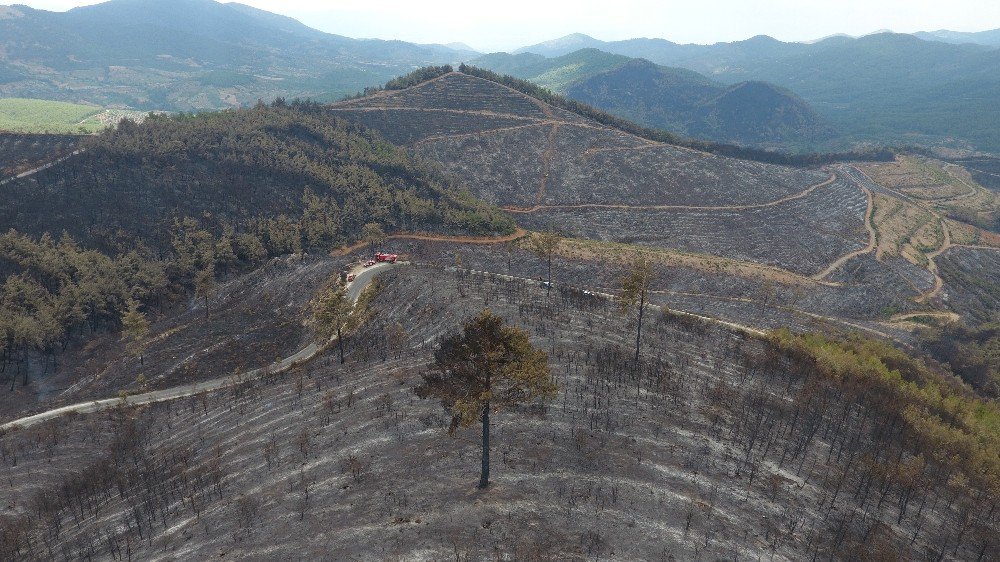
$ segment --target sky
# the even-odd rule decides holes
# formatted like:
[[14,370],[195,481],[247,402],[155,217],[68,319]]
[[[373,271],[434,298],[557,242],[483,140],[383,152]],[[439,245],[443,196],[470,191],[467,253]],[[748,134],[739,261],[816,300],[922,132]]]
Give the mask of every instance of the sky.
[[[739,40],[762,34],[786,41],[812,40],[838,33],[859,35],[887,29],[898,32],[945,29],[957,31],[977,31],[1000,28],[1000,0],[828,0],[575,0],[571,1],[505,0],[486,2],[476,0],[240,0],[245,4],[289,16],[319,30],[357,38],[399,39],[419,43],[463,42],[481,51],[510,50],[580,31],[605,41],[641,37],[659,37],[682,43],[708,43]],[[37,8],[59,11],[98,1],[88,0],[8,0]]]

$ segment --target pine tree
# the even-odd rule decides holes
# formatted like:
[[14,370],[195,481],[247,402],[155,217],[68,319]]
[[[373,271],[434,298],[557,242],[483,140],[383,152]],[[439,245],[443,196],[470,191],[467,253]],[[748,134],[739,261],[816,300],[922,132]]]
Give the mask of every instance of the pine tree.
[[416,394],[422,398],[434,397],[440,399],[452,416],[449,433],[482,422],[482,460],[479,488],[487,488],[489,481],[490,414],[539,399],[554,399],[558,389],[550,374],[547,354],[531,345],[527,332],[519,328],[505,325],[504,320],[487,309],[465,324],[462,332],[444,338],[435,354],[434,371],[423,374],[423,383],[416,388]]
[[127,308],[123,312],[121,317],[122,329],[122,340],[126,342],[126,352],[130,355],[139,357],[141,365],[145,364],[143,354],[147,345],[146,339],[150,331],[150,323],[145,314],[141,312],[139,302],[134,299],[129,299],[126,304]]
[[323,343],[328,342],[335,334],[338,341],[341,365],[345,362],[344,349],[344,341],[342,331],[350,316],[353,306],[347,296],[347,290],[345,285],[338,283],[329,288],[313,305],[313,316],[317,338]]
[[633,262],[630,270],[622,282],[622,291],[618,298],[618,303],[624,314],[634,308],[638,307],[638,322],[635,347],[635,361],[638,365],[640,354],[640,345],[643,319],[647,293],[652,282],[655,278],[655,273],[651,264],[646,257],[638,254]]
[[542,259],[546,260],[547,268],[547,278],[548,286],[551,287],[552,277],[552,258],[562,239],[562,237],[557,233],[552,230],[537,234],[531,239],[530,246],[532,251]]

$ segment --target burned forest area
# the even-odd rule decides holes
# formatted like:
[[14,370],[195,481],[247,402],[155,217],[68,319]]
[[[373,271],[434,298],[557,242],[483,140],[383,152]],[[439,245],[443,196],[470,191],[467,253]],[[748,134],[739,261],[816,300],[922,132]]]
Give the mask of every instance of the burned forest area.
[[[145,407],[122,406],[99,415],[75,416],[4,435],[2,452],[10,476],[2,498],[26,512],[9,522],[5,556],[160,559],[225,557],[440,558],[589,559],[694,559],[843,557],[853,559],[920,558],[982,558],[992,556],[997,526],[989,493],[976,491],[978,476],[935,456],[895,405],[831,376],[782,337],[754,337],[661,310],[649,316],[640,364],[630,356],[635,319],[621,314],[613,301],[572,290],[547,290],[533,282],[428,266],[401,268],[383,274],[369,320],[351,338],[347,363],[324,357],[282,373],[239,382],[228,390]],[[439,406],[417,399],[412,390],[431,361],[435,340],[483,306],[530,332],[533,343],[547,352],[560,395],[549,404],[527,406],[496,417],[495,483],[486,491],[474,491],[476,462],[473,430],[446,438],[447,422]]]
[[782,154],[685,139],[640,127],[518,80],[463,65],[428,67],[331,104],[285,99],[219,112],[150,115],[89,136],[0,134],[0,560],[922,560],[1000,561],[1000,194],[986,181],[992,160],[876,150],[838,154]]

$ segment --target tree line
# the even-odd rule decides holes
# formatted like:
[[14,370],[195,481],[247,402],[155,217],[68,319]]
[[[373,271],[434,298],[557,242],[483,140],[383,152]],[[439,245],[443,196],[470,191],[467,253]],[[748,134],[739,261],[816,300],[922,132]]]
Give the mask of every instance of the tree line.
[[389,81],[383,86],[366,87],[362,92],[343,98],[345,100],[356,99],[368,96],[383,91],[402,90],[428,81],[450,73],[455,71],[451,65],[443,65],[441,66],[429,66],[420,68],[408,74],[393,79]]

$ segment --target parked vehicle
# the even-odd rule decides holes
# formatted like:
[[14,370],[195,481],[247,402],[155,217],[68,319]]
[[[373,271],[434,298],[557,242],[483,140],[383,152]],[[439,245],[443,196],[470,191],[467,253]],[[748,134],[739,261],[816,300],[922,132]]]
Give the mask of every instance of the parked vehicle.
[[390,254],[381,252],[375,253],[375,261],[381,263],[396,263],[398,256],[397,254]]

